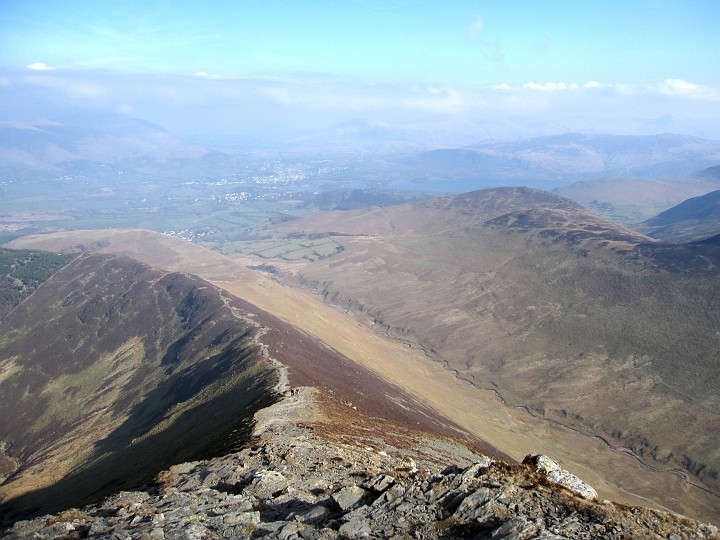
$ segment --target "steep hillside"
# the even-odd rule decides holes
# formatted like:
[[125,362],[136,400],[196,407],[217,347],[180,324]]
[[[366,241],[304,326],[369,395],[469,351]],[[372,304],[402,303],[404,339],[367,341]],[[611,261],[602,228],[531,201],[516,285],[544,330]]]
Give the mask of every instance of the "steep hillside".
[[670,242],[691,242],[705,239],[720,234],[720,189],[701,196],[691,198],[661,213],[637,226],[638,229],[657,239]]
[[[278,316],[324,346],[299,356],[281,342],[269,352],[282,356],[297,384],[317,386],[327,393],[345,379],[347,396],[332,406],[333,415],[353,407],[390,410],[400,387],[409,396],[398,410],[407,414],[424,410],[413,422],[441,415],[520,462],[527,453],[544,452],[593,485],[602,497],[635,505],[652,505],[717,522],[718,498],[695,480],[669,466],[632,453],[624,442],[586,426],[591,415],[604,415],[612,422],[647,426],[682,401],[666,404],[661,392],[663,384],[648,395],[640,381],[652,364],[633,366],[614,356],[616,347],[634,347],[632,334],[622,334],[627,316],[632,314],[631,295],[643,276],[630,267],[613,281],[601,280],[595,291],[596,275],[582,270],[606,269],[610,277],[617,259],[645,257],[642,246],[649,238],[588,215],[577,204],[537,190],[514,189],[487,191],[383,209],[320,214],[314,224],[348,248],[319,265],[273,259],[235,261],[178,238],[137,230],[68,231],[16,239],[11,246],[74,252],[92,249],[128,255],[164,269],[194,273]],[[652,266],[675,264],[677,272],[702,260],[691,249],[669,246],[646,257],[645,280],[652,280]],[[712,456],[714,432],[711,423],[700,433],[694,426],[678,431],[676,419],[668,417],[662,442],[683,446],[687,441],[706,444]],[[687,309],[688,319],[650,312],[661,324],[645,340],[668,344],[666,337],[681,335],[701,317]],[[339,420],[354,431],[344,442],[362,443],[368,435],[388,431],[385,419],[368,430],[342,415]],[[306,363],[303,358],[320,358],[331,348],[345,355],[343,374],[318,368],[327,362]],[[561,350],[557,356],[524,356],[512,364],[506,360],[534,345]],[[712,282],[692,292],[689,302],[698,301],[698,310],[713,300]],[[585,333],[572,337],[573,327],[553,338],[551,323],[562,326],[566,320],[584,325]],[[548,403],[544,413],[513,398],[518,392]],[[607,293],[607,308],[597,297],[585,312],[576,298],[597,296],[602,289]],[[347,283],[363,285],[363,297],[335,294]],[[334,282],[311,281],[303,272],[332,273]],[[585,340],[597,344],[598,355],[575,353]],[[312,288],[292,289],[277,282],[280,277],[298,285],[295,275]],[[275,267],[269,278],[249,270],[243,265]],[[536,233],[530,228],[557,217],[555,225]],[[434,350],[412,332],[426,329]],[[544,278],[538,267],[547,274],[547,292],[541,286],[533,298],[532,291]],[[590,310],[600,302],[600,318],[588,321]],[[587,374],[587,390],[580,379],[569,385],[575,373]],[[395,385],[395,390],[385,391],[376,376]],[[666,302],[672,315],[673,289],[668,288]],[[585,277],[584,289],[576,290],[573,281]],[[627,295],[629,301],[611,310],[613,303]],[[409,322],[394,327],[389,315]],[[359,376],[367,368],[375,374],[372,380]],[[514,217],[502,217],[504,208],[516,210]],[[703,324],[714,325],[715,310]],[[436,429],[451,425],[447,420],[434,424]],[[473,374],[463,360],[476,362]],[[476,368],[485,358],[496,362]],[[370,300],[387,311],[373,310]],[[299,228],[287,234],[303,236]],[[494,226],[483,224],[501,217]],[[607,243],[600,251],[590,247]],[[511,229],[500,220],[517,225]]]
[[158,271],[123,257],[92,255],[78,258],[57,273],[0,323],[0,430],[4,449],[2,496],[4,501],[37,489],[41,490],[4,504],[1,514],[24,512],[76,504],[143,481],[178,460],[192,459],[237,446],[246,438],[252,413],[274,400],[271,390],[278,380],[273,368],[263,360],[259,343],[253,342],[259,326],[241,313],[233,312],[232,303],[207,283],[190,276]]
[[692,197],[700,196],[720,188],[720,179],[702,175],[694,175],[681,180],[647,180],[628,178],[607,178],[583,181],[553,189],[554,193],[579,203],[592,212],[609,218],[618,223],[629,225],[640,223]]
[[[506,403],[524,408],[542,418],[602,438],[610,446],[633,455],[651,470],[677,470],[699,487],[720,495],[720,456],[716,434],[720,431],[718,340],[720,333],[720,250],[714,244],[681,246],[655,244],[651,239],[592,215],[570,201],[547,193],[525,189],[497,189],[379,210],[326,214],[282,225],[281,234],[316,234],[333,231],[335,238],[345,250],[330,259],[300,265],[272,261],[276,268],[323,295],[326,301],[369,322],[374,328],[422,350],[477,387],[496,390]],[[684,504],[667,493],[658,495],[671,506]]]
[[0,248],[0,320],[24,299],[35,291],[39,285],[50,277],[59,269],[66,264],[71,257],[70,255],[59,255],[43,251],[21,250],[10,250]]
[[313,386],[330,393],[331,407],[365,416],[365,428],[353,431],[352,424],[343,433],[347,441],[359,441],[383,425],[397,440],[420,432],[461,439],[472,447],[491,449],[399,388],[387,383],[321,342],[240,298],[233,297],[196,276],[158,270],[123,256],[88,254],[80,256],[52,277],[0,324],[0,390],[4,398],[0,406],[0,433],[3,443],[0,515],[10,518],[84,503],[117,490],[141,485],[163,468],[180,461],[218,456],[246,445],[255,412],[278,399],[288,383]]

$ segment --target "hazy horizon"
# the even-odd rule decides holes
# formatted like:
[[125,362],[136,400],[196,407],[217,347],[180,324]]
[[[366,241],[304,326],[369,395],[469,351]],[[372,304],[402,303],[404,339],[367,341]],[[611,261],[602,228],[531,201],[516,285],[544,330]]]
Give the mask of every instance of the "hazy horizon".
[[720,6],[713,1],[545,2],[371,2],[310,2],[300,5],[287,2],[117,2],[98,4],[67,0],[27,2],[4,6],[0,19],[3,44],[0,53],[0,121],[26,121],[57,117],[81,109],[116,112],[152,122],[193,142],[240,144],[250,141],[266,144],[312,135],[347,121],[400,134],[410,140],[462,145],[489,138],[514,138],[570,132],[640,135],[669,132],[720,140],[720,40],[715,27],[720,18]]

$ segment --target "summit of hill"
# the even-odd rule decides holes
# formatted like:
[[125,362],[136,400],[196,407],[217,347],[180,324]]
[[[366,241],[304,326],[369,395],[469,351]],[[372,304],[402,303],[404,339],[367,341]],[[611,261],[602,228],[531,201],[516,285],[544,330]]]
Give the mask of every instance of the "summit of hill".
[[321,214],[277,226],[279,237],[330,234],[343,249],[329,259],[289,263],[276,259],[265,260],[284,279],[320,294],[326,302],[370,324],[374,329],[422,351],[477,388],[495,391],[507,405],[523,408],[542,422],[555,422],[591,437],[599,437],[612,449],[632,455],[656,476],[678,475],[678,481],[659,498],[681,510],[685,484],[711,507],[717,505],[720,462],[715,435],[720,424],[716,389],[719,383],[716,351],[720,325],[717,311],[720,276],[720,251],[714,243],[666,244],[600,217],[559,196],[527,188],[498,188],[385,208]]

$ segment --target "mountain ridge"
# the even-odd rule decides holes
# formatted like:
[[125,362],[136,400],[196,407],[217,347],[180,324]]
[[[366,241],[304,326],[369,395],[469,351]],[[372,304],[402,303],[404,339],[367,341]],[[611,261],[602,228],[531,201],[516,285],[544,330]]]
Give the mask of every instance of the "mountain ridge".
[[[334,236],[346,246],[346,250],[320,263],[336,270],[331,282],[311,279],[319,269],[277,259],[263,259],[263,264],[275,266],[271,280],[244,268],[258,263],[248,258],[237,262],[179,239],[143,231],[72,231],[17,239],[11,245],[58,250],[96,249],[129,255],[163,268],[193,272],[283,318],[412,394],[516,460],[541,448],[561,460],[578,476],[588,479],[604,497],[632,504],[660,504],[691,515],[715,517],[716,499],[688,474],[684,479],[665,464],[651,461],[665,456],[632,433],[613,430],[597,438],[598,429],[605,426],[592,416],[603,409],[592,404],[592,386],[606,390],[599,397],[608,401],[607,410],[616,410],[631,398],[639,410],[633,414],[613,414],[609,419],[646,423],[665,429],[658,416],[666,387],[661,384],[650,393],[643,379],[652,364],[627,348],[665,342],[680,329],[691,329],[698,314],[673,312],[676,291],[662,280],[643,284],[668,262],[677,263],[696,248],[650,242],[651,254],[669,249],[660,263],[620,242],[585,238],[575,245],[567,238],[557,240],[530,232],[486,228],[482,223],[489,217],[502,215],[504,208],[492,207],[480,216],[471,211],[456,219],[456,227],[448,233],[449,211],[421,208],[422,220],[403,215],[415,205],[341,213],[356,236]],[[476,343],[472,351],[482,359],[491,350],[508,351],[507,340],[528,347],[544,342],[530,339],[538,316],[539,330],[561,338],[547,341],[559,350],[525,364],[510,361],[513,357],[489,356],[495,361],[479,372],[463,372],[468,366],[449,364],[453,357],[466,360],[464,343]],[[667,312],[675,315],[658,328],[635,328],[643,338],[635,345],[632,325],[625,330],[626,310],[656,287],[666,291]],[[564,294],[577,291],[569,310],[567,304],[532,300],[522,291],[540,274]],[[595,353],[566,353],[569,346],[595,334],[608,338]],[[366,281],[377,296],[342,293],[351,277]],[[447,323],[417,339],[418,323],[435,324],[426,316],[430,307]],[[640,257],[626,273],[618,275],[604,267],[618,257]],[[513,380],[513,393],[531,391],[546,403],[540,408],[507,393],[505,385]],[[712,290],[693,287],[689,297],[700,306],[713,301]],[[582,296],[592,297],[603,324],[591,325]],[[575,371],[586,376],[587,388],[575,389],[558,377],[572,375]],[[708,444],[707,456],[713,453],[712,430],[705,425],[695,446]],[[287,289],[278,283],[298,274],[304,290]],[[511,372],[499,378],[498,368],[515,370],[522,365],[548,373]],[[314,224],[332,225],[331,232],[340,221],[321,213]],[[497,328],[485,325],[478,338],[476,322],[495,316]],[[663,435],[668,445],[686,443],[672,430]],[[499,276],[496,266],[512,271],[511,287]],[[575,323],[558,334],[555,320]],[[514,262],[505,251],[518,249],[524,256]],[[532,250],[538,245],[551,250],[541,258]],[[365,276],[355,271],[371,262],[373,270]],[[435,235],[412,234],[418,229],[440,231]],[[697,375],[680,371],[678,382]],[[699,374],[704,389],[714,380]],[[588,249],[588,242],[606,246],[602,250]],[[714,324],[711,319],[696,327],[698,331]],[[552,272],[558,256],[566,263]],[[379,299],[386,304],[384,312],[377,309]],[[340,264],[347,257],[356,268]],[[694,345],[695,337],[677,343]],[[481,240],[479,230],[493,233]],[[469,320],[462,310],[473,307]],[[619,352],[620,365],[611,361]],[[537,386],[540,379],[550,382],[545,386]],[[692,405],[687,414],[698,414]],[[638,394],[648,398],[639,403]],[[580,271],[566,275],[577,266]]]
[[[88,254],[73,260],[45,283],[0,323],[3,330],[0,346],[2,361],[2,431],[7,453],[18,466],[5,476],[1,490],[4,515],[53,506],[58,491],[71,490],[65,505],[131,483],[169,464],[174,456],[203,454],[220,439],[237,430],[237,441],[247,436],[242,418],[272,399],[262,388],[274,386],[274,370],[264,366],[259,346],[253,344],[251,323],[234,318],[219,295],[199,279],[179,274],[163,273],[123,257]],[[220,396],[234,396],[231,407],[236,413],[234,420],[220,424],[216,416]],[[180,451],[170,450],[165,441],[189,431],[195,433],[195,440]],[[192,427],[192,419],[201,410],[206,417],[203,427]],[[219,373],[227,375],[227,383],[216,384]],[[146,333],[146,327],[155,327],[154,335]],[[99,475],[102,482],[92,482]]]
[[[713,244],[674,245],[662,243],[589,213],[575,204],[557,197],[554,208],[536,207],[532,191],[499,189],[382,209],[310,217],[278,226],[279,235],[319,234],[329,230],[352,235],[334,237],[345,249],[328,260],[289,265],[275,259],[267,260],[287,281],[319,292],[327,302],[371,322],[376,329],[423,350],[480,388],[496,389],[508,404],[526,407],[541,418],[603,437],[612,447],[630,449],[648,468],[685,470],[715,493],[718,458],[709,426],[720,424],[713,387],[717,382],[717,370],[707,352],[717,346],[712,336],[720,334],[715,307],[719,301],[715,284],[720,280],[720,254]],[[671,403],[673,412],[661,418],[657,412]],[[532,194],[523,211],[515,203]],[[685,427],[683,437],[674,431],[678,422]]]
[[[213,459],[180,464],[160,473],[151,485],[132,491],[120,492],[95,505],[15,523],[2,538],[19,539],[38,534],[49,540],[85,537],[96,538],[122,534],[158,537],[339,538],[388,538],[402,535],[432,539],[466,537],[572,539],[599,538],[627,538],[718,539],[718,527],[659,511],[593,500],[592,489],[575,478],[570,484],[568,474],[545,456],[531,456],[518,466],[469,452],[449,441],[416,437],[408,447],[381,430],[365,436],[362,444],[339,443],[318,434],[317,421],[322,414],[324,396],[315,389],[302,387],[298,393],[256,413],[253,447]],[[443,458],[450,452],[454,459],[450,466]],[[362,423],[362,416],[353,419]]]
[[709,193],[688,199],[648,220],[638,225],[637,228],[653,237],[663,241],[684,243],[701,241],[720,234],[720,189]]
[[[241,298],[233,297],[198,277],[182,273],[162,271],[120,255],[86,253],[78,257],[52,277],[0,324],[4,334],[0,340],[0,389],[7,398],[0,404],[4,451],[16,466],[5,475],[0,491],[3,516],[22,517],[89,502],[114,491],[135,487],[150,480],[160,469],[183,460],[205,458],[242,447],[248,440],[254,412],[279,399],[289,384],[308,384],[330,393],[333,407],[351,407],[355,414],[364,415],[366,424],[393,430],[396,438],[413,437],[415,432],[464,441],[466,445],[503,455],[423,404],[417,398],[383,380],[322,343]],[[365,433],[347,428],[344,436],[353,441]]]

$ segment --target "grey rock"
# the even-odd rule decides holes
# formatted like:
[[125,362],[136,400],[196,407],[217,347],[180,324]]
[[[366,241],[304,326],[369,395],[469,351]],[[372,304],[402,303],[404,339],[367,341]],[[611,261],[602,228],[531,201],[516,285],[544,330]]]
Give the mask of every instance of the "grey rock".
[[108,498],[102,503],[104,507],[112,508],[110,507],[119,508],[126,508],[147,501],[150,497],[149,493],[134,491],[133,492],[127,491],[122,491]]
[[536,540],[567,540],[567,538],[562,536],[557,535],[547,530],[542,530],[536,537],[535,536]]
[[340,527],[338,532],[343,539],[354,540],[368,538],[372,532],[368,523],[362,519],[355,519],[346,523],[345,523]]
[[281,521],[275,521],[273,522],[263,522],[257,525],[255,529],[255,533],[259,536],[266,536],[277,533],[285,526],[285,522]]
[[358,505],[368,494],[367,490],[357,486],[354,485],[345,487],[331,495],[332,499],[340,509],[342,511],[346,511]]
[[149,535],[150,540],[164,540],[165,538],[165,534],[163,529],[161,528],[154,528],[156,529],[152,529]]
[[389,489],[384,493],[385,497],[388,502],[392,502],[399,498],[403,496],[405,492],[405,488],[401,485],[395,484]]
[[492,532],[492,540],[506,539],[507,540],[521,540],[535,536],[538,530],[536,525],[528,522],[524,517],[514,517],[504,523]]
[[290,522],[292,523],[286,523],[278,533],[277,537],[281,540],[287,540],[293,537],[298,535],[299,529],[298,524]]
[[276,497],[284,492],[288,488],[289,484],[287,478],[277,471],[263,470],[254,475],[252,482],[243,490],[243,494],[254,496],[261,499],[270,499]]
[[317,505],[310,508],[304,512],[296,514],[296,518],[305,523],[318,523],[322,521],[331,515],[331,510],[323,505]]
[[379,493],[383,492],[395,483],[395,477],[385,474],[381,474],[372,478],[362,486],[366,488]]
[[476,477],[485,470],[491,466],[494,462],[494,460],[486,456],[483,456],[482,459],[466,468],[461,474],[461,478],[466,481]]
[[245,512],[228,513],[223,516],[222,522],[226,525],[234,526],[240,524],[255,524],[260,523],[261,520],[259,511],[243,511]]
[[543,474],[550,480],[589,500],[598,500],[597,492],[591,486],[584,482],[575,475],[563,469],[554,461],[545,455],[537,454],[532,454],[525,457],[522,464],[530,464],[539,472]]
[[472,514],[479,508],[487,503],[490,499],[490,489],[482,487],[478,489],[463,499],[454,513],[454,517],[461,519],[465,516],[468,516]]
[[90,536],[102,537],[102,536],[107,534],[110,530],[112,528],[105,523],[97,521],[97,522],[92,523],[88,532]]

